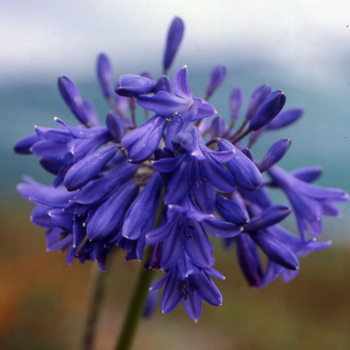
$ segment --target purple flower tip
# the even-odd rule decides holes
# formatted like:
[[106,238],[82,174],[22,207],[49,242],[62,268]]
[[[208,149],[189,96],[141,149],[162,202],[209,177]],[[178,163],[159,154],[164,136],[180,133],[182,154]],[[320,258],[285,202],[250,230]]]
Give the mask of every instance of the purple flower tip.
[[164,71],[166,71],[171,65],[180,45],[183,36],[184,30],[184,24],[180,17],[175,17],[170,26],[168,33],[163,63]]
[[139,75],[131,74],[121,75],[115,87],[115,91],[118,95],[123,96],[137,96],[151,92],[155,89],[156,82],[148,78]]
[[226,67],[223,65],[217,65],[213,70],[210,75],[209,81],[206,92],[206,100],[210,98],[217,88],[221,85],[224,80],[226,76]]
[[278,115],[284,106],[286,101],[286,97],[282,90],[276,90],[268,96],[259,109],[255,116],[251,120],[249,127],[250,130],[257,130],[269,123],[270,121]]
[[97,77],[101,87],[103,93],[106,98],[110,98],[111,96],[113,87],[112,82],[113,79],[112,74],[112,70],[110,62],[108,58],[105,54],[101,53],[98,57],[97,64]]

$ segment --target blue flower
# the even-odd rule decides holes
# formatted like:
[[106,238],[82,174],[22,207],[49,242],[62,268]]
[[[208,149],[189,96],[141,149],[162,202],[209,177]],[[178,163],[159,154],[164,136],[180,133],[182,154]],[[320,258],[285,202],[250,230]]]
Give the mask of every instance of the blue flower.
[[188,71],[186,66],[174,73],[172,82],[172,86],[175,94],[165,91],[160,91],[151,96],[143,95],[138,96],[136,100],[137,104],[144,108],[144,109],[152,111],[158,115],[161,115],[165,117],[171,117],[177,114],[180,114],[183,120],[192,122],[202,118],[208,117],[214,115],[216,112],[215,108],[204,100],[199,98],[194,98],[193,96],[187,80]]
[[276,166],[274,166],[268,171],[274,182],[274,184],[282,189],[288,197],[293,208],[296,218],[299,231],[302,238],[306,239],[305,227],[312,236],[320,236],[323,230],[321,218],[323,215],[332,216],[340,216],[340,211],[335,207],[334,202],[346,202],[349,197],[344,191],[338,189],[324,188],[310,184]]
[[225,192],[232,193],[235,189],[235,181],[233,177],[221,164],[226,163],[234,156],[232,152],[222,151],[214,151],[205,146],[201,136],[196,128],[192,128],[190,132],[178,133],[172,142],[174,146],[180,153],[177,157],[171,158],[164,158],[157,161],[153,162],[153,167],[161,173],[169,174],[168,179],[167,188],[168,192],[164,198],[165,204],[180,204],[189,194],[193,190],[197,200],[202,209],[210,213],[214,211],[215,205],[215,188]]

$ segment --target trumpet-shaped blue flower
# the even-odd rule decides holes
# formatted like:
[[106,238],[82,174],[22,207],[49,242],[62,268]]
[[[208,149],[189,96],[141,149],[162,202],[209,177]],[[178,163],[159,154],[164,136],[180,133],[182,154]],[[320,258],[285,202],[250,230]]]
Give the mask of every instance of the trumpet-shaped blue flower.
[[312,236],[320,236],[323,230],[321,218],[323,215],[332,216],[339,216],[340,212],[338,208],[335,207],[334,202],[344,202],[348,200],[348,196],[345,192],[338,189],[324,188],[304,182],[291,174],[276,166],[270,168],[269,173],[275,184],[283,190],[288,197],[290,202],[293,207],[296,218],[299,231],[302,238],[306,239],[305,227]]

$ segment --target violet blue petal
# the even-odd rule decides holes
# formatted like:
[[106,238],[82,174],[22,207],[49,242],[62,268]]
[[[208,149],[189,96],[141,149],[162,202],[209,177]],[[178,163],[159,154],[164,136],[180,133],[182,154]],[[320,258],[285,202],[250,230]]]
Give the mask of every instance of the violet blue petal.
[[156,93],[160,91],[164,91],[171,92],[171,83],[168,77],[164,75],[158,79],[155,86],[154,91]]
[[73,232],[73,218],[72,214],[62,210],[62,208],[53,208],[48,211],[48,214],[53,222],[57,225],[55,226],[61,227],[65,229],[69,232]]
[[267,170],[280,161],[283,157],[289,148],[291,144],[291,140],[289,139],[281,139],[274,143],[269,149],[266,153],[263,159],[258,165],[258,167],[261,173]]
[[38,133],[34,133],[23,138],[19,141],[18,141],[14,147],[14,151],[19,154],[30,154],[32,153],[31,149],[34,144],[41,139],[40,138],[37,134]]
[[216,207],[224,219],[237,225],[241,226],[245,224],[249,221],[249,216],[247,211],[246,208],[240,205],[234,201],[227,198],[218,194],[216,196]]
[[89,121],[86,115],[84,106],[84,102],[81,96],[77,87],[73,82],[73,81],[66,76],[63,75],[58,78],[58,86],[61,96],[66,104],[81,123],[87,125]]
[[298,259],[291,249],[290,249],[279,240],[277,240],[265,232],[260,232],[251,236],[255,243],[259,245],[260,247],[270,259],[279,265],[291,270],[297,270],[299,267],[299,263]]
[[111,98],[113,89],[113,81],[112,68],[109,60],[107,56],[103,53],[98,56],[97,63],[97,77],[102,91],[104,96],[108,99]]
[[166,117],[170,117],[176,114],[176,113],[181,114],[187,111],[190,107],[193,102],[191,100],[182,98],[171,93],[166,91],[159,91],[154,95],[150,96],[146,95],[138,96],[136,100],[137,104],[144,108],[144,109],[152,111],[157,114]]
[[70,198],[74,196],[74,192],[68,192],[65,187],[61,187],[53,188],[50,186],[43,185],[38,183],[29,177],[27,176],[23,179],[27,182],[17,185],[17,192],[26,199],[32,202],[43,205],[57,207],[66,205]]
[[218,144],[220,150],[227,151],[231,150],[234,155],[233,159],[226,163],[229,170],[239,185],[248,190],[256,190],[261,186],[262,182],[262,176],[255,164],[245,155],[237,148],[233,145],[227,140],[221,139]]
[[69,191],[73,191],[80,188],[86,184],[91,180],[96,177],[106,164],[116,153],[117,149],[114,145],[110,145],[98,150],[84,158],[78,162],[73,165],[67,172],[64,180],[64,184]]
[[156,115],[150,119],[144,124],[132,130],[123,137],[121,144],[121,148],[127,148],[128,158],[129,162],[139,163],[149,158],[156,150],[163,135],[165,128],[167,124],[167,120],[159,115]]
[[248,109],[246,113],[245,118],[246,120],[250,120],[254,117],[265,100],[270,94],[271,92],[271,87],[266,84],[259,87],[255,90],[251,96],[249,103]]
[[222,238],[228,238],[235,237],[241,233],[242,231],[242,227],[236,225],[231,223],[219,220],[220,219],[216,217],[212,217],[202,221],[203,228],[211,234],[217,237]]
[[161,303],[161,309],[163,313],[168,313],[172,311],[177,305],[181,300],[183,296],[180,290],[181,281],[179,281],[177,274],[177,270],[176,268],[171,271],[171,272],[169,276],[163,292]]
[[178,225],[178,230],[172,230],[170,234],[165,242],[162,255],[161,262],[161,270],[167,270],[173,268],[178,262],[183,252],[184,246],[184,241],[185,239],[183,229],[180,225],[181,225],[181,219],[178,218],[176,225]]
[[89,101],[85,100],[83,102],[84,113],[86,117],[87,121],[86,126],[91,127],[95,127],[99,125],[99,122],[97,113],[95,108]]
[[189,280],[197,287],[197,291],[200,296],[211,305],[218,306],[222,304],[222,296],[220,292],[216,286],[213,282],[207,275],[203,270],[199,273],[193,274],[189,276]]
[[187,196],[194,185],[194,166],[193,162],[189,161],[187,157],[185,160],[180,166],[177,171],[173,173],[169,181],[167,186],[168,192],[164,197],[164,203],[169,204],[180,204]]
[[86,185],[71,198],[71,202],[73,202],[85,205],[96,203],[103,199],[112,193],[133,176],[139,167],[130,163],[125,163],[124,165],[112,171],[100,178],[91,181]]
[[171,65],[181,43],[184,31],[184,24],[180,17],[175,17],[172,22],[168,31],[167,39],[166,43],[166,47],[164,55],[163,64],[164,71],[166,71]]
[[181,154],[174,158],[163,158],[159,160],[152,162],[152,166],[158,171],[161,173],[171,173],[177,170],[181,165],[186,157],[186,154]]
[[209,181],[213,186],[220,190],[224,192],[230,193],[235,191],[236,187],[235,179],[233,177],[225,168],[214,159],[211,157],[210,153],[204,152],[206,159],[202,161],[199,161],[200,169],[203,177],[205,181]]
[[91,240],[102,239],[106,237],[115,230],[118,226],[129,204],[133,201],[136,196],[138,191],[138,187],[131,182],[129,182],[124,185],[115,193],[101,205],[99,206],[97,210],[89,220],[87,224],[87,237]]
[[236,88],[232,91],[229,99],[230,117],[233,121],[237,120],[239,115],[240,114],[243,103],[243,90],[239,87],[237,88]]
[[[195,322],[197,322],[201,315],[202,311],[202,306],[203,304],[202,299],[197,292],[197,290],[191,290],[189,285],[187,281],[186,282],[186,292],[185,296],[181,300],[186,312],[191,319]],[[187,289],[189,289],[188,293]]]
[[221,116],[216,116],[212,121],[210,129],[210,134],[212,138],[218,137],[222,137],[225,134],[226,130],[226,125],[223,117]]
[[213,247],[210,242],[202,226],[197,222],[193,220],[188,220],[187,228],[185,226],[185,250],[195,265],[202,267],[206,267],[213,266],[215,260],[213,256]]
[[209,117],[217,113],[216,109],[210,104],[204,100],[199,98],[193,98],[193,101],[197,108],[194,114],[190,119],[191,121],[195,121],[199,119]]
[[174,75],[173,74],[172,84],[175,95],[182,98],[190,100],[192,99],[192,95],[190,87],[188,83],[188,71],[187,66],[184,66],[184,67],[176,71]]
[[299,119],[302,115],[304,111],[302,109],[298,108],[290,108],[281,112],[270,122],[266,125],[266,129],[271,130],[279,129],[287,126],[293,123]]
[[210,76],[206,91],[206,100],[210,98],[215,91],[223,82],[226,76],[226,67],[223,65],[217,65],[212,71],[210,75]]
[[155,244],[162,241],[168,237],[172,232],[173,230],[177,231],[176,222],[173,221],[175,220],[169,220],[163,225],[150,231],[146,234],[146,243],[149,244]]
[[194,188],[193,190],[197,201],[200,207],[207,213],[213,213],[215,210],[215,190],[214,186],[207,182],[200,181]]
[[38,226],[46,228],[52,228],[57,226],[51,219],[50,215],[48,213],[47,207],[42,205],[37,205],[31,214],[30,218],[32,223]]
[[248,234],[243,233],[236,238],[236,245],[238,261],[242,271],[246,279],[250,286],[255,287],[259,287],[261,284],[263,276],[263,271],[261,261],[255,244]]
[[186,129],[190,124],[191,122],[187,120],[184,120],[181,115],[177,114],[171,119],[171,120],[168,126],[167,131],[165,137],[165,145],[169,150],[174,151],[174,146],[173,148],[172,140],[177,134],[182,132],[186,130]]
[[136,97],[140,95],[148,93],[153,92],[156,84],[156,82],[148,78],[139,75],[133,74],[127,74],[120,76],[115,86],[115,91],[118,95],[132,97],[130,96]]
[[180,152],[181,153],[185,153],[192,152],[192,151],[194,147],[194,141],[192,136],[191,133],[187,132],[181,132],[179,133],[173,137],[172,141],[171,141],[176,150]]
[[123,236],[129,239],[138,239],[142,233],[146,233],[152,229],[155,219],[160,194],[163,186],[163,182],[158,172],[155,172],[145,187],[134,201],[128,210],[124,218],[122,230]]
[[310,183],[316,180],[317,179],[321,176],[323,171],[321,167],[317,166],[306,166],[295,170],[291,172],[292,175],[302,181]]
[[112,111],[110,112],[109,112],[106,118],[106,125],[110,134],[111,134],[115,142],[120,143],[123,136],[125,132],[125,127],[123,121],[123,120],[117,112],[113,111]]
[[287,216],[291,213],[291,208],[285,206],[279,205],[275,205],[265,209],[259,214],[255,216],[251,219],[249,223],[244,226],[244,230],[245,232],[260,230],[276,224],[281,221]]
[[67,145],[62,143],[58,143],[43,139],[40,140],[34,143],[30,150],[32,153],[40,157],[47,158],[52,158],[53,155],[57,157],[58,160],[58,158],[62,158],[66,155],[67,151]]
[[269,123],[274,118],[278,115],[284,106],[286,101],[286,97],[281,90],[276,90],[269,95],[265,100],[257,112],[252,118],[249,124],[249,130],[257,130]]

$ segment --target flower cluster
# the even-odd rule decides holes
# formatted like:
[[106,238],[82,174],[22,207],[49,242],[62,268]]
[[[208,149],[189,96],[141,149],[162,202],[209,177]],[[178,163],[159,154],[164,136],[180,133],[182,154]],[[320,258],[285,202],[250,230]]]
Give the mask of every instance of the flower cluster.
[[[172,311],[181,301],[188,315],[195,321],[200,317],[203,300],[213,305],[221,305],[222,297],[212,278],[225,279],[214,267],[212,236],[222,240],[226,248],[235,247],[239,265],[249,285],[258,288],[263,287],[280,276],[287,282],[299,272],[299,257],[330,246],[331,242],[319,242],[315,239],[322,234],[322,216],[340,216],[334,202],[348,201],[348,195],[340,190],[319,187],[311,183],[322,173],[319,167],[305,167],[288,173],[276,165],[286,153],[292,142],[288,139],[282,139],[274,143],[260,162],[255,160],[251,148],[262,133],[286,127],[300,118],[302,110],[298,108],[283,109],[287,98],[281,90],[272,91],[269,85],[259,86],[251,96],[240,127],[235,127],[243,106],[243,94],[241,88],[235,88],[229,96],[230,117],[225,120],[208,101],[225,78],[226,68],[221,65],[216,66],[210,76],[204,99],[193,96],[188,81],[188,70],[186,66],[177,70],[170,81],[167,74],[182,40],[184,29],[183,21],[176,17],[169,28],[164,59],[164,75],[155,81],[149,73],[123,75],[113,84],[112,69],[108,58],[103,53],[98,57],[97,76],[103,93],[112,110],[106,116],[105,126],[100,126],[98,116],[90,103],[82,98],[75,84],[66,76],[59,77],[58,85],[62,98],[81,124],[76,126],[68,125],[57,117],[58,128],[35,127],[35,133],[24,138],[15,145],[15,152],[23,154],[34,154],[39,157],[42,167],[55,176],[52,186],[41,185],[28,177],[18,187],[18,193],[36,205],[31,217],[33,223],[45,228],[47,251],[67,250],[67,264],[77,258],[82,262],[96,259],[101,270],[106,270],[106,259],[111,249],[118,247],[126,252],[126,259],[142,259],[147,245],[153,249],[145,267],[165,271],[164,276],[149,288],[155,290],[164,287],[160,308],[166,313]],[[273,204],[267,188],[276,188],[284,192],[290,201],[291,207]],[[293,234],[279,225],[292,212],[295,216],[299,234]],[[136,112],[144,109],[145,122],[137,124]]]

